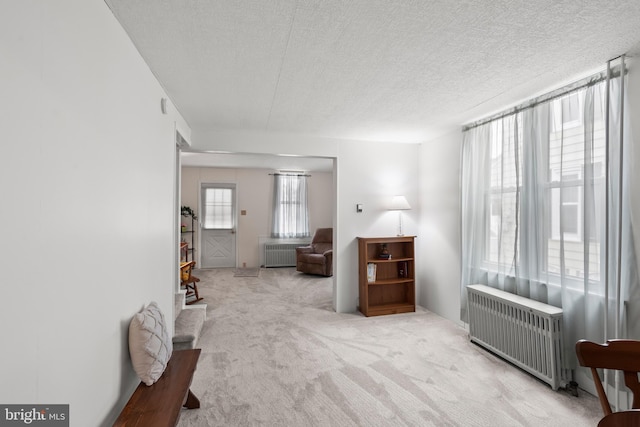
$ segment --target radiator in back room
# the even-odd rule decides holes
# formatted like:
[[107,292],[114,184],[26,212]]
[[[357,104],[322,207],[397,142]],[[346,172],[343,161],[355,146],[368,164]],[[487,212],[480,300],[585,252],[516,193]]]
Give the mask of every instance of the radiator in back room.
[[276,244],[264,244],[264,267],[287,267],[296,266],[296,252],[295,248],[303,244],[280,243]]
[[563,356],[562,309],[525,298],[483,285],[467,285],[469,327],[470,339],[547,383],[555,390],[568,381],[568,370],[564,369]]

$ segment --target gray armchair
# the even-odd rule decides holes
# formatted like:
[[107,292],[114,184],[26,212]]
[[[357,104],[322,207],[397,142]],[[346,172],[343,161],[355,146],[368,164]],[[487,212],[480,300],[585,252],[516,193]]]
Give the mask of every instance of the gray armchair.
[[305,273],[326,276],[332,276],[333,272],[332,267],[332,244],[333,228],[318,228],[310,245],[296,248],[296,267],[297,271]]

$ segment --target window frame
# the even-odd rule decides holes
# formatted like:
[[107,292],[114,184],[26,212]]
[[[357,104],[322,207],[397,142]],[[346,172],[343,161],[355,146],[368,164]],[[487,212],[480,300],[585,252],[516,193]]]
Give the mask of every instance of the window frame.
[[[563,231],[564,244],[573,245],[581,244],[583,248],[592,244],[592,238],[588,236],[588,242],[584,241],[585,204],[584,199],[585,185],[596,185],[600,177],[593,177],[591,184],[586,182],[585,165],[589,164],[583,159],[574,161],[569,170],[564,171],[560,170],[554,174],[552,170],[553,164],[551,158],[547,157],[547,182],[543,185],[547,209],[544,228],[543,259],[539,274],[547,277],[550,285],[559,285],[562,277],[573,287],[580,288],[584,286],[585,278],[578,273],[585,274],[585,270],[576,269],[576,274],[572,274],[565,266],[565,272],[550,272],[549,251],[550,242],[561,240],[560,236],[562,212],[558,211],[558,218],[554,224],[552,211],[554,203],[553,198],[553,189],[559,190],[558,201],[563,206],[575,206],[577,222],[575,232]],[[503,162],[503,156],[513,156],[513,152],[504,152],[506,141],[518,144],[518,150],[522,149],[521,128],[513,123],[520,123],[522,119],[521,113],[517,113],[507,129],[504,123],[494,124],[491,145],[491,169],[487,172],[488,182],[485,192],[484,231],[485,240],[482,265],[490,272],[515,272],[513,262],[519,263],[520,254],[521,232],[519,226],[515,237],[517,249],[514,258],[502,259],[500,251],[492,255],[492,243],[495,239],[499,241],[504,232],[502,229],[496,230],[498,234],[493,238],[492,230],[494,199],[499,194],[501,214],[504,214],[504,204],[505,196],[520,197],[524,189],[520,170],[516,170],[515,186],[502,187],[508,175],[514,172],[501,170],[507,163]],[[566,129],[582,126],[582,115],[578,114],[579,119],[563,123],[563,128],[557,130],[549,126],[549,141]],[[569,188],[576,189],[576,200],[564,201],[561,192]],[[568,99],[575,99],[581,112],[584,102],[584,94],[580,92],[568,95]],[[590,288],[597,287],[599,279],[588,278]],[[517,221],[520,221],[521,211],[519,211]],[[505,129],[512,133],[504,135]],[[551,114],[553,119],[557,108]],[[582,249],[582,259],[586,254]],[[564,163],[567,160],[555,159]],[[511,159],[519,163],[520,159]],[[518,163],[518,167],[522,169],[522,164]],[[598,270],[598,277],[603,273]],[[548,152],[551,156],[551,145]],[[579,144],[584,144],[584,138]],[[599,249],[594,253],[600,253]]]
[[[236,227],[235,202],[236,193],[234,184],[202,184],[201,189],[203,193],[203,198],[202,196],[203,203],[200,214],[201,220],[201,228],[207,230],[234,230]],[[206,202],[207,198],[207,190],[226,190],[230,191],[231,199],[229,203],[225,204],[229,209],[228,214],[229,218],[221,227],[215,226],[217,224],[209,225],[208,226],[207,204]]]
[[[274,173],[273,188],[273,199],[271,229],[271,235],[275,238],[305,238],[310,237],[308,200],[309,198],[309,188],[307,178],[310,176],[305,173],[289,173],[282,172],[278,173]],[[297,220],[294,225],[285,220],[293,215],[297,219],[302,216],[304,220],[304,224],[299,224]],[[283,197],[287,195],[296,196],[288,201]],[[295,181],[296,188],[287,188],[287,185],[293,186]],[[304,186],[304,194],[300,197],[302,191],[301,186]],[[276,227],[280,224],[280,228]]]

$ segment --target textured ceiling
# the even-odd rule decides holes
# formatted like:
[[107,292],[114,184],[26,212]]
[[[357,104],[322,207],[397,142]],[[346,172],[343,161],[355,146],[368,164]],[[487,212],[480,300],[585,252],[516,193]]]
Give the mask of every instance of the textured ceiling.
[[191,127],[198,130],[249,130],[292,133],[363,140],[418,142],[427,140],[551,88],[566,83],[602,67],[607,60],[636,48],[640,39],[640,1],[542,0],[428,0],[164,0],[105,0]]

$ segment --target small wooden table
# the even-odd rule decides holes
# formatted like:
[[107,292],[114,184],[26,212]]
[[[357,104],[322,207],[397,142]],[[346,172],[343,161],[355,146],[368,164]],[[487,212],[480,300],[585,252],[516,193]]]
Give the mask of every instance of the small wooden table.
[[640,410],[635,409],[625,411],[615,412],[605,416],[598,424],[598,427],[635,427],[640,426]]

